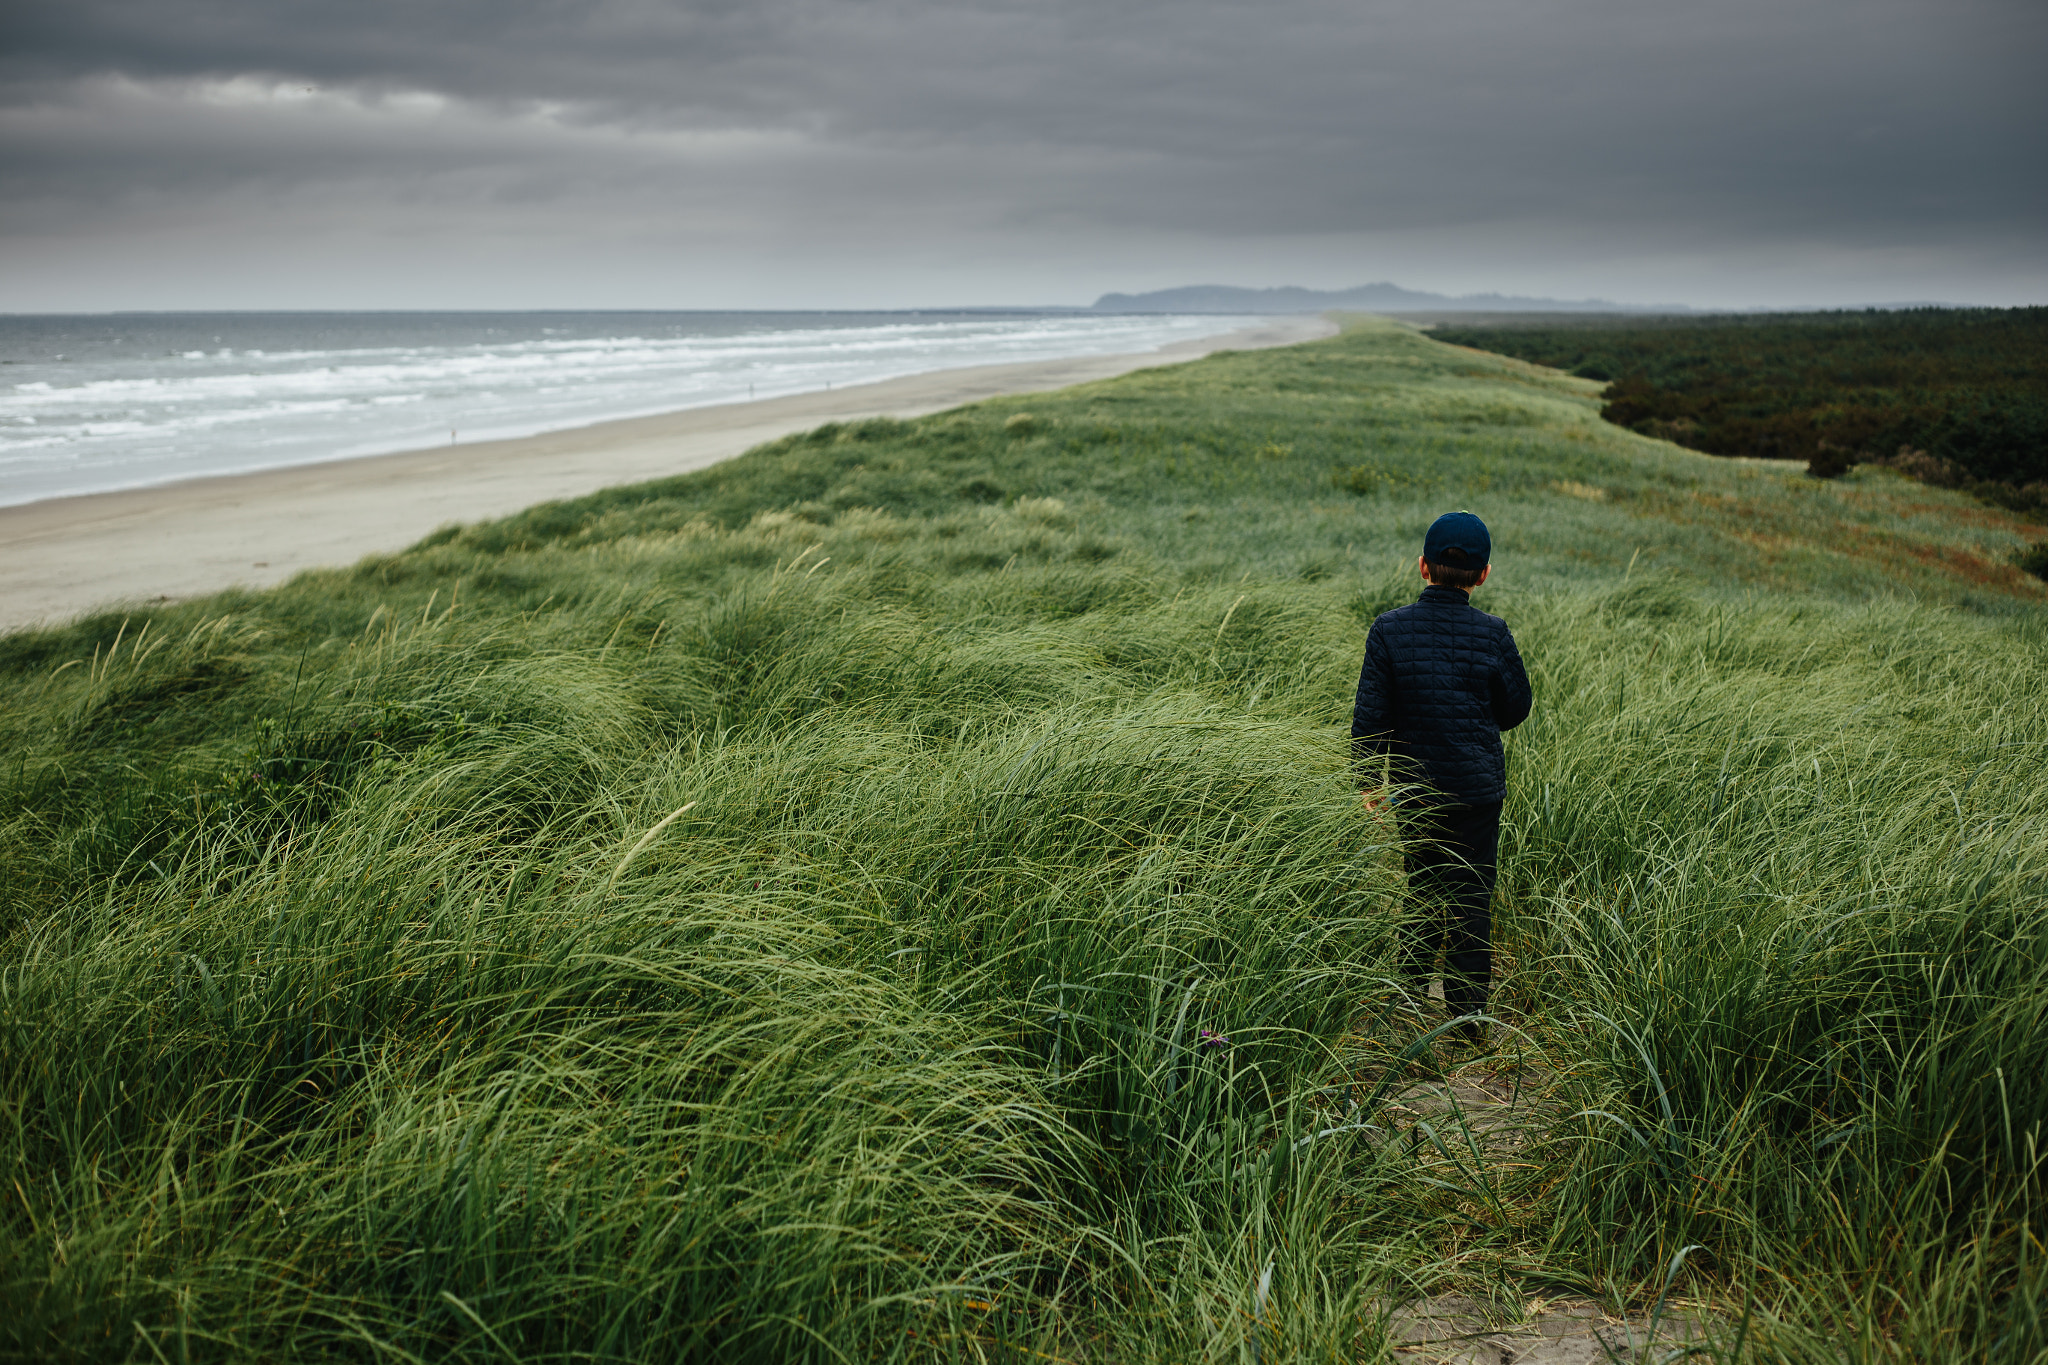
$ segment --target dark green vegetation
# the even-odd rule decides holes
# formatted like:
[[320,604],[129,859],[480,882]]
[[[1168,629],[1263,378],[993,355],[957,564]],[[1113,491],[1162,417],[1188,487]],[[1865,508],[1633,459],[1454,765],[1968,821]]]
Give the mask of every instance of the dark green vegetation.
[[[11,1358],[102,1360],[1353,1360],[1377,1353],[1384,1310],[1407,1293],[1458,1286],[1517,1314],[1528,1296],[1579,1292],[1647,1306],[1668,1286],[1725,1312],[1722,1359],[2042,1359],[2042,1116],[2048,1113],[2048,643],[2040,587],[2004,563],[2037,528],[1877,470],[1823,485],[1776,467],[1708,460],[1600,423],[1590,385],[1371,325],[1324,344],[1235,356],[909,422],[820,429],[696,475],[551,506],[288,585],[2,639],[0,1149],[7,1164],[0,1339]],[[1411,594],[1413,549],[1434,512],[1466,504],[1490,519],[1500,554],[1482,602],[1510,617],[1533,669],[1538,714],[1512,738],[1499,1052],[1469,1066],[1544,1093],[1552,1128],[1508,1160],[1447,1119],[1405,1127],[1386,1100],[1432,1064],[1427,1043],[1385,1011],[1393,839],[1362,812],[1345,770],[1345,720],[1366,623]]]
[[1858,463],[1886,463],[1925,482],[1968,491],[2017,511],[2048,512],[2048,308],[1920,309],[1767,316],[1546,319],[1532,326],[1441,327],[1433,335],[1452,343],[1506,354],[1610,384],[1604,416],[1620,426],[1708,453],[1808,461],[1811,472],[1832,478]]

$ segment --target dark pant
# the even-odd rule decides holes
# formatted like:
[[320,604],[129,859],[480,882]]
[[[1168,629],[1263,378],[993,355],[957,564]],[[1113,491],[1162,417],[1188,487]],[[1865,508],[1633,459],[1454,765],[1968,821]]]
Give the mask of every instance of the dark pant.
[[1473,806],[1449,805],[1408,812],[1403,831],[1411,842],[1406,861],[1412,906],[1401,963],[1408,979],[1419,991],[1425,984],[1441,951],[1445,958],[1444,989],[1447,1008],[1454,1017],[1486,1010],[1491,974],[1491,900],[1496,880],[1501,802]]

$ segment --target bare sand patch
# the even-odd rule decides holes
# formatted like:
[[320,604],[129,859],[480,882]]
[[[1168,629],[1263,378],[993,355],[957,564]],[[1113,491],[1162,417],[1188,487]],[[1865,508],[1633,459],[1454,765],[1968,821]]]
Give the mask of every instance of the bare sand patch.
[[1685,1347],[1706,1341],[1711,1319],[1690,1307],[1669,1306],[1653,1323],[1651,1314],[1614,1317],[1589,1300],[1531,1301],[1505,1323],[1501,1309],[1461,1295],[1440,1295],[1408,1305],[1391,1315],[1388,1340],[1395,1360],[1425,1365],[1589,1365],[1658,1360],[1685,1355]]

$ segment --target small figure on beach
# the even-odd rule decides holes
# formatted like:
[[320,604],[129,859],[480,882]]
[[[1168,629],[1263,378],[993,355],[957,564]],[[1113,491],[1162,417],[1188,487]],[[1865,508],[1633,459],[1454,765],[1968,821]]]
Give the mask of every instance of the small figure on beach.
[[1379,615],[1369,631],[1351,726],[1352,750],[1369,811],[1398,803],[1408,848],[1406,861],[1412,907],[1403,931],[1400,966],[1410,989],[1421,995],[1442,953],[1444,1000],[1464,1042],[1482,1043],[1492,974],[1491,915],[1506,770],[1501,733],[1523,722],[1532,708],[1532,692],[1511,632],[1503,620],[1472,607],[1469,595],[1490,577],[1491,539],[1483,520],[1467,510],[1439,516],[1427,531],[1418,567],[1425,586],[1416,603]]

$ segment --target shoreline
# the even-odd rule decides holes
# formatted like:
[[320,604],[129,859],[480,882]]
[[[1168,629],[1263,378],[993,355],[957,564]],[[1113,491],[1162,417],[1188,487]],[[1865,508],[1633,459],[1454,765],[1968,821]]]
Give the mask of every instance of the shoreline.
[[831,421],[926,415],[999,395],[1046,391],[1214,353],[1294,344],[1336,334],[1336,325],[1321,317],[1281,318],[1144,352],[936,370],[858,386],[613,420],[521,437],[306,464],[0,507],[0,634],[61,623],[91,610],[164,604],[233,587],[271,587],[307,569],[338,566],[402,549],[446,523],[488,520],[540,503],[707,467],[767,441]]

